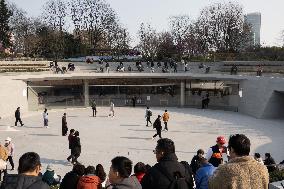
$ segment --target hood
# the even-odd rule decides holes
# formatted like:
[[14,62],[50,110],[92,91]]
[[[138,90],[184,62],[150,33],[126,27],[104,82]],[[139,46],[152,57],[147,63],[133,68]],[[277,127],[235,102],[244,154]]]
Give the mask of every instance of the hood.
[[128,177],[130,178],[125,178],[122,180],[123,181],[117,184],[114,184],[118,187],[116,188],[123,189],[142,189],[142,187],[140,183],[139,182],[136,177]]
[[79,182],[86,183],[94,183],[98,185],[99,183],[100,185],[100,180],[98,176],[92,175],[86,175],[88,176],[84,176],[80,178]]
[[35,176],[19,175],[18,181],[17,183],[17,187],[16,189],[20,188],[21,189],[26,189],[30,187],[34,184],[38,182],[39,181],[41,181],[41,177]]

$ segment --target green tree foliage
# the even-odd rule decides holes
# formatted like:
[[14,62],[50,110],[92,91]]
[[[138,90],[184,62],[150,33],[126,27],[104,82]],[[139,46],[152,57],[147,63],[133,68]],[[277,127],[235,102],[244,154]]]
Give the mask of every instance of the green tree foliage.
[[11,47],[11,33],[9,25],[9,19],[12,15],[11,11],[9,11],[9,10],[6,3],[5,4],[5,0],[0,0],[0,42],[4,48],[8,48]]

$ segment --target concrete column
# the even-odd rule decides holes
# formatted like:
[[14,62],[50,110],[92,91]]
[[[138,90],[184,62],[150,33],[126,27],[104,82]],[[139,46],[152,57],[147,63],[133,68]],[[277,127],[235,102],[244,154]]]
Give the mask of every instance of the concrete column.
[[180,96],[180,106],[183,107],[185,106],[185,81],[181,81],[181,85]]
[[84,80],[84,94],[85,104],[84,102],[85,107],[88,107],[89,105],[89,84],[88,80]]

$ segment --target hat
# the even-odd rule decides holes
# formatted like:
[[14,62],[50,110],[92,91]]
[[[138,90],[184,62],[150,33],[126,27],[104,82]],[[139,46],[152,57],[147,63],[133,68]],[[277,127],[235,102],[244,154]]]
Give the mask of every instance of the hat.
[[226,143],[226,140],[224,136],[218,136],[216,142],[222,144],[222,145]]
[[11,142],[12,139],[9,137],[7,137],[5,141]]
[[46,170],[49,171],[54,171],[53,167],[50,163],[49,165],[48,163],[47,168]]

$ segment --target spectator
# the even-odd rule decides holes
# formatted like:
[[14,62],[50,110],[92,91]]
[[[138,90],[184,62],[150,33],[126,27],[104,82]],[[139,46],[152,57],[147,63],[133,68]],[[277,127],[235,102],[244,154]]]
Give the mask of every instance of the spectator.
[[226,153],[226,147],[224,145],[226,142],[226,140],[224,136],[218,136],[216,142],[217,144],[214,146],[210,147],[206,155],[206,159],[214,166],[217,167],[221,164],[223,163],[223,159],[222,154],[225,153]]
[[65,175],[60,185],[60,189],[77,189],[78,182],[80,178],[80,177],[84,175],[85,168],[84,165],[79,164],[75,164],[77,165],[74,165],[73,170]]
[[128,69],[128,71],[131,72],[132,70],[132,68],[129,64]]
[[265,166],[260,164],[253,159],[253,157],[249,156],[251,143],[249,139],[245,135],[241,134],[238,134],[230,136],[228,148],[231,160],[227,164],[221,165],[217,168],[213,175],[209,180],[209,189],[218,189],[222,188],[239,189],[249,189],[247,188],[256,189],[268,189],[269,177],[267,169]]
[[280,164],[284,164],[284,159],[281,163],[280,161]]
[[164,138],[157,141],[157,145],[154,151],[156,155],[157,163],[151,168],[149,170],[145,175],[142,180],[141,184],[143,189],[168,189],[171,184],[176,181],[182,184],[188,188],[193,188],[194,186],[192,175],[182,164],[178,162],[178,159],[175,153],[175,146],[173,141],[166,138]]
[[79,179],[77,187],[77,189],[100,189],[102,188],[101,181],[99,177],[95,175],[95,167],[91,166],[88,166],[85,170],[85,175]]
[[11,170],[14,170],[14,163],[13,159],[14,153],[14,148],[15,148],[13,143],[10,141],[13,140],[9,137],[7,137],[5,141],[5,145],[4,145],[6,149],[6,150],[8,153],[8,159],[11,166],[12,167]]
[[[1,145],[1,142],[0,145],[0,163],[4,165],[1,165],[1,167],[4,166],[2,167],[6,167],[6,162],[8,158],[8,154],[9,156],[8,152],[5,147]],[[6,173],[6,169],[4,168],[5,169],[0,168],[0,182],[2,179],[2,172]]]
[[216,169],[216,167],[215,167],[211,164],[203,157],[201,158],[201,162],[202,166],[197,170],[195,177],[196,189],[208,189],[208,181],[209,177],[213,175],[213,174]]
[[201,161],[204,155],[204,150],[200,149],[197,151],[197,155],[196,155],[192,158],[190,166],[194,175],[195,175],[197,170],[202,166],[202,162]]
[[270,153],[265,153],[265,157],[264,164],[265,165],[267,166],[269,172],[271,172],[275,170],[276,170],[276,164],[274,159],[272,158]]
[[142,179],[144,176],[146,172],[146,167],[144,163],[140,162],[138,162],[134,167],[134,173],[133,177],[134,175],[138,180],[141,184]]
[[254,159],[261,164],[264,165],[264,163],[262,159],[260,154],[259,153],[255,153],[254,155]]
[[99,163],[96,167],[95,175],[99,177],[102,183],[106,180],[106,174],[102,165],[100,164]]
[[42,181],[42,179],[39,175],[41,169],[41,165],[40,158],[38,154],[33,152],[29,152],[22,155],[19,160],[18,175],[8,175],[3,183],[2,182],[1,188],[8,189],[50,189],[50,187],[46,183]]
[[132,169],[132,163],[128,158],[124,157],[115,157],[111,162],[112,164],[110,168],[109,175],[109,180],[111,184],[105,188],[113,187],[111,188],[122,189],[142,189],[140,184],[136,177],[129,177],[131,173]]
[[61,177],[56,174],[54,170],[52,165],[50,163],[47,167],[46,171],[43,175],[42,180],[50,186],[54,186],[60,183]]

